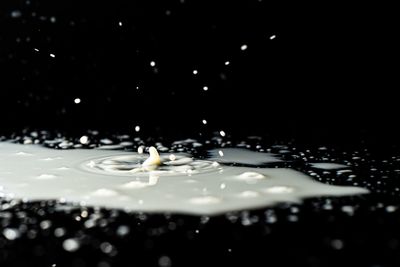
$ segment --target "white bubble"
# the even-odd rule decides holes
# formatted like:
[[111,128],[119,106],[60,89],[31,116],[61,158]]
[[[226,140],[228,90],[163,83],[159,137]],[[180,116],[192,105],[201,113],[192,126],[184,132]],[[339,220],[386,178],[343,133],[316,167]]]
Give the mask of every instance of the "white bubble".
[[77,104],[81,103],[81,99],[79,98],[75,98],[74,101],[75,104]]
[[243,51],[247,49],[249,47],[245,44],[243,44],[240,49]]
[[77,251],[79,249],[80,245],[77,239],[73,238],[68,238],[70,239],[66,239],[63,243],[63,247],[66,251],[73,252]]
[[86,144],[90,141],[89,140],[88,136],[82,136],[82,138],[81,136],[79,140],[81,144]]

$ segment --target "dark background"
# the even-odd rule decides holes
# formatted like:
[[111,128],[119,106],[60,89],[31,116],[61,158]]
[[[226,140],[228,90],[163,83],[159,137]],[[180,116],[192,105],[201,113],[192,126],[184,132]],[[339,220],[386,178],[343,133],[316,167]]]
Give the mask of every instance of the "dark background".
[[[202,131],[218,131],[222,129],[230,135],[261,135],[279,138],[345,142],[349,143],[363,139],[374,143],[397,142],[397,99],[395,95],[398,88],[398,33],[392,7],[368,3],[356,4],[303,3],[293,4],[281,1],[195,1],[191,0],[157,1],[9,1],[0,2],[0,72],[2,129],[32,128],[83,131],[89,129],[133,132],[135,125],[140,125],[144,135],[192,135]],[[81,104],[74,104],[75,98],[81,98]],[[249,46],[246,51],[241,50],[242,44]],[[204,118],[209,122],[205,127],[201,122]],[[203,86],[209,86],[209,91],[202,90]],[[157,62],[155,67],[150,66],[151,61]]]

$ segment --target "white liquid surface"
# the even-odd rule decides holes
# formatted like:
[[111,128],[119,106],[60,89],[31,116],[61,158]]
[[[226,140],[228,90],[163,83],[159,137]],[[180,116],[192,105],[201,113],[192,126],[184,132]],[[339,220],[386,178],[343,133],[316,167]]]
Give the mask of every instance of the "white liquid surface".
[[[224,156],[220,157],[218,152],[212,151],[213,158],[209,160],[199,160],[177,153],[171,158],[171,154],[161,154],[164,164],[157,170],[145,172],[130,172],[131,167],[125,166],[139,164],[148,157],[144,154],[96,149],[88,150],[55,150],[33,145],[22,145],[7,143],[0,143],[0,196],[32,200],[64,199],[70,202],[84,203],[88,205],[124,209],[130,211],[163,212],[171,212],[212,215],[235,210],[259,208],[281,202],[301,202],[301,198],[319,196],[339,196],[368,193],[366,189],[355,187],[333,186],[320,183],[299,172],[290,169],[234,167],[217,164],[213,160],[222,163],[226,161],[250,164],[278,161],[270,154],[238,149],[222,149]],[[109,162],[109,167],[98,167],[105,162]]]

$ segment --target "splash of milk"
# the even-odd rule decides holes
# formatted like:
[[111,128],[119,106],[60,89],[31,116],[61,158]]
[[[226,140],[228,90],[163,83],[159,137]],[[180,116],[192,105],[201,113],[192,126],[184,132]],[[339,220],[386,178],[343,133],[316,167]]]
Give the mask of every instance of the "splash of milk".
[[[146,154],[95,149],[87,150],[54,150],[35,145],[23,145],[7,143],[0,143],[0,196],[21,199],[38,200],[61,199],[72,202],[85,203],[89,205],[123,209],[131,211],[161,212],[172,212],[211,215],[237,210],[259,208],[282,202],[300,202],[303,198],[319,196],[339,196],[368,193],[366,189],[357,187],[335,186],[320,183],[297,171],[289,169],[269,168],[234,167],[222,165],[226,160],[220,159],[213,150],[211,160],[202,160],[194,159],[186,154],[161,154],[159,159],[164,164],[160,165],[156,157],[150,157],[156,168],[151,168],[141,172],[128,172],[131,168],[146,162]],[[263,162],[279,161],[270,154],[238,149],[232,150],[226,149],[222,152],[229,162],[244,162],[255,165]]]

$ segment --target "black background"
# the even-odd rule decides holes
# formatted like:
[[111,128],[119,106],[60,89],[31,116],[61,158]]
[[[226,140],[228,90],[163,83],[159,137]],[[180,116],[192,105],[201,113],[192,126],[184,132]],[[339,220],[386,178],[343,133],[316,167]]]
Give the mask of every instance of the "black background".
[[[218,131],[223,129],[230,135],[261,135],[287,139],[303,139],[307,142],[332,140],[349,143],[363,139],[376,143],[397,141],[397,97],[398,47],[395,17],[390,6],[364,3],[360,4],[335,4],[307,3],[295,4],[279,1],[112,1],[42,1],[2,1],[0,5],[0,42],[1,112],[3,129],[18,129],[26,127],[80,131],[95,129],[110,131],[133,131],[135,125],[140,125],[144,135],[192,135],[202,131]],[[83,101],[79,104],[73,103],[77,96]],[[240,48],[244,43],[249,47],[244,52]],[[203,118],[208,121],[207,127],[202,124]],[[209,91],[202,91],[203,86],[209,86]],[[150,66],[151,60],[156,62],[155,68]],[[197,76],[191,72],[197,69]]]

